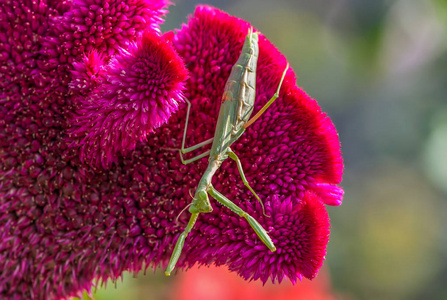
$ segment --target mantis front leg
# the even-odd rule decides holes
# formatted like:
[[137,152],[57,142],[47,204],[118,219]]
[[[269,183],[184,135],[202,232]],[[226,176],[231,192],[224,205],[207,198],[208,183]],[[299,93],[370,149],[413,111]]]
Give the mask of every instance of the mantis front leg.
[[258,236],[261,240],[272,252],[276,251],[276,248],[273,242],[269,236],[266,230],[250,215],[239,207],[230,200],[216,190],[211,185],[208,190],[209,195],[210,195],[219,202],[223,205],[231,210],[240,216],[245,218]]

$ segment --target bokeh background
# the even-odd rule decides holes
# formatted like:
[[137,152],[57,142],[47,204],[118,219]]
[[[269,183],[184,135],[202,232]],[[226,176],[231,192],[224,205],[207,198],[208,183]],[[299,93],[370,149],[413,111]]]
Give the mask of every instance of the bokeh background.
[[166,278],[161,270],[138,275],[126,274],[123,281],[100,288],[94,295],[95,299],[264,299],[339,299],[447,299],[447,87],[447,0],[234,0],[208,1],[174,0],[162,31],[178,29],[199,2],[212,5],[250,22],[270,39],[286,57],[298,76],[297,84],[318,101],[322,108],[331,118],[339,131],[345,163],[344,187],[346,196],[341,207],[328,207],[332,223],[332,230],[325,266],[314,282],[306,280],[294,287],[288,282],[276,286],[242,282],[222,268],[217,270],[204,268]]

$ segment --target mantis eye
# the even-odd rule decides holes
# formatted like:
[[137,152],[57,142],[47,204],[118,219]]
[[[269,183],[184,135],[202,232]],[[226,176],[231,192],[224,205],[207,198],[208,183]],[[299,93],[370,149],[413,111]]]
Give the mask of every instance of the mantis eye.
[[202,200],[208,199],[208,196],[206,192],[204,191],[200,191],[198,194],[198,198]]

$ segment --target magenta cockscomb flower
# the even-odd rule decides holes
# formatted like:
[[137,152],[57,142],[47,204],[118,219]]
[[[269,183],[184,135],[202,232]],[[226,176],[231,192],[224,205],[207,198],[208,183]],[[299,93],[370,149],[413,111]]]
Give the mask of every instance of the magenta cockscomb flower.
[[[181,210],[191,201],[189,191],[195,188],[207,163],[205,159],[183,166],[177,153],[162,148],[180,148],[183,132],[186,110],[183,104],[175,114],[175,105],[164,99],[178,100],[186,74],[181,66],[170,65],[163,58],[172,57],[175,65],[178,60],[170,44],[151,30],[156,27],[164,13],[165,1],[84,1],[62,2],[7,1],[0,4],[0,83],[3,90],[0,94],[0,267],[0,296],[5,299],[46,299],[67,298],[91,289],[93,280],[117,279],[125,271],[137,272],[149,266],[167,265],[175,242],[189,218],[187,211],[175,220]],[[241,182],[235,163],[226,161],[213,179],[214,187],[256,218],[269,232],[278,250],[272,254],[244,220],[213,201],[213,213],[202,214],[186,242],[178,267],[187,267],[197,264],[226,265],[246,279],[281,281],[286,277],[295,282],[302,277],[313,278],[323,263],[329,232],[329,220],[324,204],[341,204],[342,189],[338,187],[343,168],[338,137],[333,125],[315,102],[296,86],[293,71],[289,70],[277,101],[232,147],[241,160],[248,180],[264,202],[268,218],[264,216],[258,202]],[[192,103],[187,145],[192,145],[212,137],[226,79],[239,54],[250,24],[210,7],[200,6],[174,38],[173,45],[189,72],[184,94]],[[260,35],[256,111],[274,94],[287,61],[264,36]],[[103,112],[125,116],[131,107],[139,112],[129,114],[123,125],[99,127],[92,123],[89,131],[87,121],[110,120]],[[95,155],[115,164],[92,166],[82,163],[81,156],[88,161]],[[94,120],[94,108],[99,102],[107,105],[96,109],[103,110]],[[167,124],[157,127],[157,118],[166,120],[172,112]],[[80,140],[79,132],[96,134]],[[99,144],[108,139],[106,133],[118,140]],[[129,124],[150,125],[132,129]],[[122,20],[112,26],[106,20]],[[149,128],[155,130],[142,141]],[[143,37],[146,28],[154,33]],[[98,128],[108,129],[103,136]],[[115,9],[104,8],[109,2]],[[116,147],[108,155],[108,147]],[[43,27],[36,27],[36,19]]]
[[60,60],[62,60],[58,47],[62,48],[62,54],[67,61],[72,63],[75,58],[80,56],[89,51],[96,50],[107,55],[112,55],[116,53],[120,47],[125,46],[137,36],[146,31],[160,32],[159,25],[162,21],[162,17],[167,11],[165,10],[168,0],[135,0],[131,1],[111,0],[75,0],[66,2],[70,3],[70,8],[63,15],[52,18],[54,23],[52,28],[56,34],[53,40],[48,40],[49,45],[52,41],[57,42],[53,49],[54,53],[59,55]]
[[71,86],[76,91],[86,90],[93,85],[98,85],[95,89],[85,95],[75,98],[77,109],[71,120],[71,127],[69,131],[70,138],[75,139],[74,144],[80,147],[81,160],[91,162],[94,166],[101,164],[104,168],[108,168],[111,162],[116,160],[119,152],[126,154],[129,150],[133,150],[139,140],[145,139],[147,135],[166,122],[172,113],[177,111],[179,102],[183,102],[182,97],[182,92],[187,75],[187,71],[182,61],[172,46],[170,42],[154,33],[146,32],[141,39],[134,43],[129,44],[126,50],[122,49],[110,62],[102,73],[100,69],[94,75],[89,75],[93,70],[102,68],[96,63],[102,63],[95,51],[84,59],[86,67],[79,66]]

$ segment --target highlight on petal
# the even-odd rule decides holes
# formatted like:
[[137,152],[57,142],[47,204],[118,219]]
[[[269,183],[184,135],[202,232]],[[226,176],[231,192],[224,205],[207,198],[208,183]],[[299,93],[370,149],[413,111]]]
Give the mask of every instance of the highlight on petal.
[[323,200],[325,204],[335,206],[341,205],[342,203],[344,192],[342,188],[338,186],[325,183],[316,183],[310,185],[310,188],[319,195]]
[[95,49],[88,53],[85,53],[81,62],[76,61],[73,63],[72,80],[69,85],[70,91],[76,96],[81,94],[86,96],[95,88],[102,83],[104,79],[105,63],[105,56],[101,53]]
[[[135,148],[137,142],[146,138],[146,135],[166,122],[172,113],[177,111],[179,102],[183,102],[182,93],[187,76],[187,72],[181,59],[173,48],[171,43],[158,35],[147,31],[138,42],[132,43],[125,49],[121,49],[119,55],[112,58],[105,71],[101,75],[104,81],[87,96],[76,98],[79,108],[72,120],[72,126],[69,131],[75,145],[81,148],[80,158],[96,166],[100,164],[105,168],[109,167],[111,162],[116,161],[119,153],[125,154]],[[79,82],[80,78],[76,78],[72,85],[77,90],[83,89],[85,84]]]

